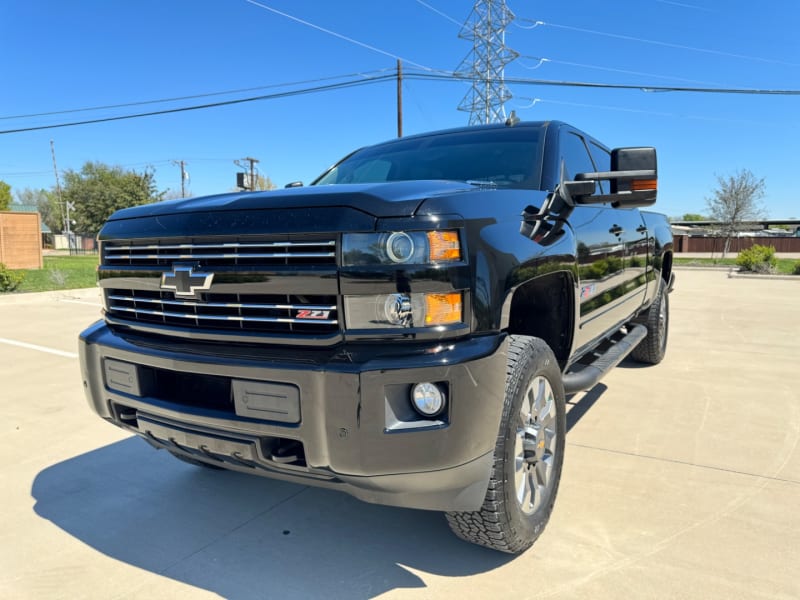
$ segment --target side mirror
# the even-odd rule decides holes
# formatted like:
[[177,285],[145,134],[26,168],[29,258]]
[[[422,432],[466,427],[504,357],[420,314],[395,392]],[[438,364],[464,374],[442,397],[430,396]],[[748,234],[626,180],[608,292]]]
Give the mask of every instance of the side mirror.
[[294,181],[289,183],[284,186],[286,188],[290,188],[303,187],[303,182],[301,181]]
[[649,147],[615,148],[611,153],[611,171],[607,172],[583,173],[576,175],[575,180],[581,182],[606,180],[610,182],[610,194],[600,195],[573,196],[573,200],[578,204],[593,204],[610,202],[614,208],[629,208],[650,206],[655,203],[657,195],[657,160],[655,148]]

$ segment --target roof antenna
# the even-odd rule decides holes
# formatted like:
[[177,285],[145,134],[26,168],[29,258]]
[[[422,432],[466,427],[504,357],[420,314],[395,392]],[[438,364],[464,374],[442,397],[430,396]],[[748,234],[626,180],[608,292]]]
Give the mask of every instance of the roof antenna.
[[512,110],[510,114],[506,120],[505,123],[506,126],[511,127],[515,125],[520,122],[519,118],[516,114],[515,110]]

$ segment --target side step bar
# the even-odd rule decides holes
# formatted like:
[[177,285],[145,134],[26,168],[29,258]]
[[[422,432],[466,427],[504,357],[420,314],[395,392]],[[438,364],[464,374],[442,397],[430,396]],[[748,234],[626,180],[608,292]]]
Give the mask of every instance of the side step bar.
[[645,325],[637,324],[628,326],[628,333],[621,339],[611,345],[605,353],[599,356],[590,364],[579,371],[567,373],[563,378],[564,389],[566,394],[572,394],[590,389],[596,385],[604,375],[621,362],[648,334]]

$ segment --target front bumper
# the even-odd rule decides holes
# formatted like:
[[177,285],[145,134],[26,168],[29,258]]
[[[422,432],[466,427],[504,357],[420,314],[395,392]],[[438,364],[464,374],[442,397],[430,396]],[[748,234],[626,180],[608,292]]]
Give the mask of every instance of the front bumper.
[[[101,417],[148,440],[154,446],[226,468],[306,484],[337,488],[368,502],[433,510],[477,510],[484,501],[502,409],[506,359],[506,335],[474,337],[440,346],[436,343],[402,345],[353,347],[332,352],[165,343],[114,331],[100,320],[80,335],[80,355],[83,380],[90,407]],[[413,384],[424,381],[435,382],[447,390],[447,411],[434,420],[424,420],[408,407],[408,393]],[[288,406],[281,404],[278,418],[247,408],[241,389],[271,392],[272,386],[291,392]],[[295,448],[288,457],[281,455],[281,448]]]

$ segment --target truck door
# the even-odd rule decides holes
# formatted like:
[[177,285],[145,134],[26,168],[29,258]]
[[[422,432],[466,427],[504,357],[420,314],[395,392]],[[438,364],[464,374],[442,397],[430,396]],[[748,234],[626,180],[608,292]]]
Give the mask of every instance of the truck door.
[[[625,322],[642,303],[645,291],[644,264],[645,257],[637,255],[646,251],[647,243],[646,230],[638,209],[615,209],[608,205],[577,205],[569,220],[574,230],[577,242],[578,267],[580,282],[580,320],[576,348],[581,347]],[[608,152],[573,129],[563,128],[559,134],[560,152],[566,180],[572,179],[577,173],[610,170]]]

